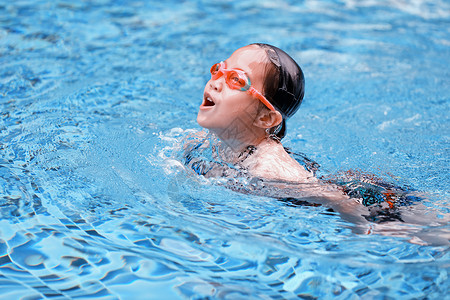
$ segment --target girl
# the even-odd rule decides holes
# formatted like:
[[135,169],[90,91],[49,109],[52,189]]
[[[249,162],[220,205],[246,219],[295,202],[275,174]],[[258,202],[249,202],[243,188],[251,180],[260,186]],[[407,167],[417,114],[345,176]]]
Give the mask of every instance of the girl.
[[214,64],[211,69],[211,78],[205,86],[203,100],[198,113],[197,120],[199,124],[213,133],[234,152],[238,154],[239,165],[252,176],[261,178],[281,180],[295,182],[313,182],[317,181],[312,172],[308,171],[287,153],[281,143],[286,131],[286,120],[298,110],[304,95],[304,76],[302,70],[292,58],[279,48],[265,44],[252,44],[237,50],[225,61]]

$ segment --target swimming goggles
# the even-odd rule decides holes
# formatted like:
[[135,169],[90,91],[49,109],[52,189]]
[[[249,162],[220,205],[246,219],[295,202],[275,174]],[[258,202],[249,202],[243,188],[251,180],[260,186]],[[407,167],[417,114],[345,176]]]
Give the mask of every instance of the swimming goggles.
[[244,91],[261,101],[264,105],[272,111],[276,111],[274,107],[263,95],[252,86],[249,78],[245,72],[241,70],[237,69],[226,69],[225,62],[221,62],[213,65],[210,70],[212,79],[216,80],[223,75],[225,76],[225,80],[229,88]]

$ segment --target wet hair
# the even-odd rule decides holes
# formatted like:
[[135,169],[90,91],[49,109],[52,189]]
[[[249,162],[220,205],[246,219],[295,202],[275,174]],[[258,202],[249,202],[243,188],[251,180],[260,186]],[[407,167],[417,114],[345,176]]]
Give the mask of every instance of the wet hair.
[[286,134],[286,119],[290,118],[297,111],[301,104],[304,96],[305,82],[304,75],[299,65],[284,51],[272,45],[261,43],[254,43],[256,45],[265,50],[268,60],[265,72],[266,72],[263,87],[264,95],[268,100],[282,115],[283,119],[280,124],[270,129],[270,135],[277,140],[281,140]]

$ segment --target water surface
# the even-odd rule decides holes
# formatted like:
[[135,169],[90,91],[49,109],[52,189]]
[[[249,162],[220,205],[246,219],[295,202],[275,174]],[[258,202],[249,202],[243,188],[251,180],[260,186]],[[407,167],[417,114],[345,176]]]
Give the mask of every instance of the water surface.
[[350,223],[323,207],[289,205],[269,197],[240,194],[194,174],[174,158],[181,136],[200,127],[194,122],[210,66],[228,56],[237,48],[253,42],[264,42],[276,45],[292,55],[302,65],[306,78],[306,95],[300,111],[289,121],[285,145],[320,163],[319,177],[347,170],[361,170],[427,195],[421,203],[436,213],[449,213],[449,123],[450,5],[445,1],[251,1],[76,1],[32,1],[0,1],[0,293],[4,299],[94,299],[252,299],[338,298],[441,299],[448,294],[450,262],[448,246],[424,245],[416,237],[427,234],[448,240],[449,226],[436,224],[414,225],[399,222],[384,229],[386,234],[356,234]]

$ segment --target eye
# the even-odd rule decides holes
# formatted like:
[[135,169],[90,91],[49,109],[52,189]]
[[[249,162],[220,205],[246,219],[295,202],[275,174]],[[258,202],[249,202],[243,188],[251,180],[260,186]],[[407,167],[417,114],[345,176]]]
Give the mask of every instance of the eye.
[[230,77],[230,79],[233,83],[238,84],[239,84],[240,78],[238,76],[234,75]]
[[230,72],[228,76],[228,82],[234,87],[242,88],[246,86],[246,80],[241,77],[237,72]]

